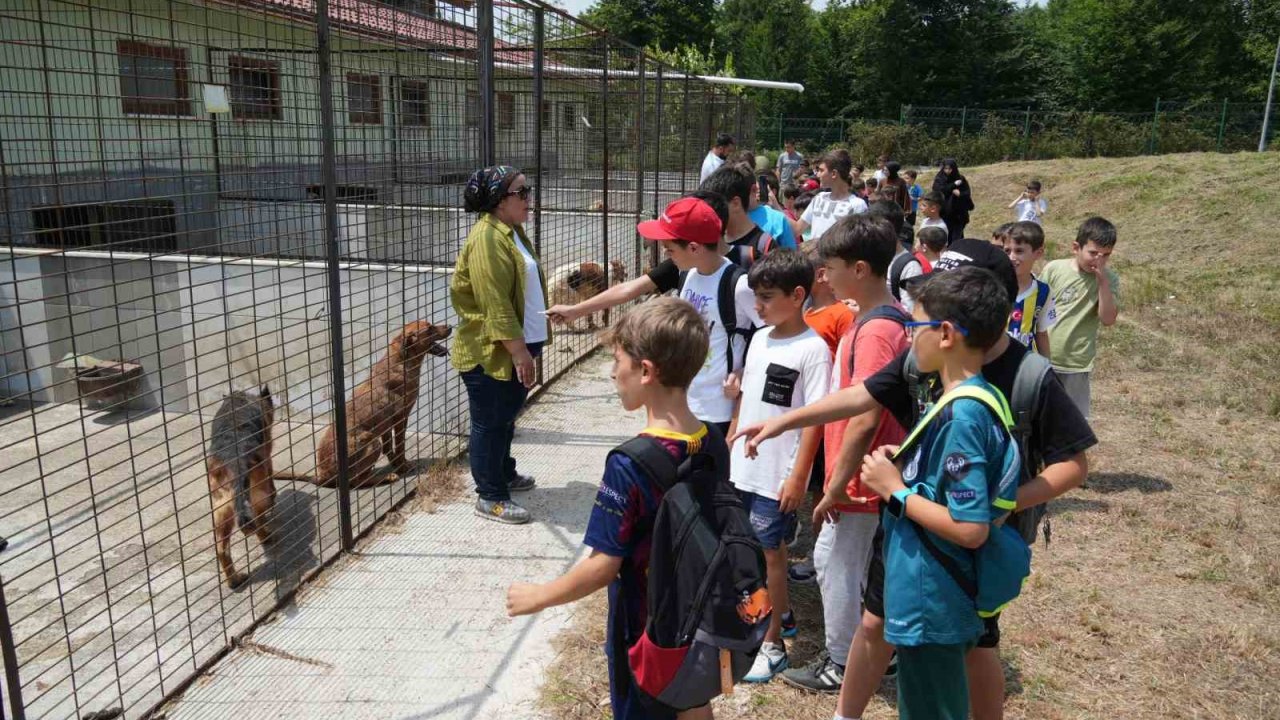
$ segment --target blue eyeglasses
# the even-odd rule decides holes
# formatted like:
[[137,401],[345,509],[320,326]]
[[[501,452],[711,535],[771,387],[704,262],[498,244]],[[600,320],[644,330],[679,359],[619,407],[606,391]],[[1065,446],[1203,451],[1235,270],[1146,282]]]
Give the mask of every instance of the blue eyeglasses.
[[[931,320],[929,321],[910,321],[903,324],[908,332],[913,332],[916,328],[927,327],[940,327],[945,321]],[[964,328],[954,323],[950,323],[952,327],[963,336],[967,337],[968,331]]]

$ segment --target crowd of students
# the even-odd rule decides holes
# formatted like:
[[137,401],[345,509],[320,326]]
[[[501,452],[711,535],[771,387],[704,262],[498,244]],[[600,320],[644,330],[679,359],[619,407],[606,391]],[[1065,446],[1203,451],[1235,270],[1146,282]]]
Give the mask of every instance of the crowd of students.
[[[844,149],[824,153],[813,172],[791,142],[773,167],[735,150],[732,137],[720,136],[704,162],[700,187],[636,229],[645,240],[660,243],[666,258],[646,274],[576,305],[548,308],[550,319],[563,323],[653,292],[678,296],[643,302],[627,313],[606,339],[614,357],[613,378],[624,408],[647,410],[646,436],[660,440],[677,463],[727,438],[727,479],[736,488],[763,553],[772,615],[746,681],[781,680],[806,690],[839,694],[834,718],[860,718],[885,674],[897,675],[899,713],[902,718],[1000,718],[1005,680],[998,655],[1000,606],[983,606],[1000,582],[1020,586],[1016,561],[1036,539],[1046,503],[1082,484],[1088,475],[1087,450],[1098,442],[1089,425],[1090,381],[1099,327],[1116,322],[1119,280],[1107,264],[1116,242],[1116,226],[1099,216],[1082,219],[1068,257],[1034,268],[1044,257],[1046,203],[1035,180],[1010,206],[1016,221],[996,229],[991,241],[963,236],[974,201],[955,160],[944,160],[928,193],[916,186],[917,173],[883,156],[869,179]],[[610,587],[609,647],[631,647],[645,631],[648,542],[663,491],[623,457],[610,455],[585,534],[590,556],[563,577],[546,584],[513,584],[507,608],[512,615],[531,613]],[[806,622],[789,608],[788,583],[816,581],[821,594],[825,648],[808,664],[794,667],[785,644]],[[709,706],[672,714],[637,700],[626,658],[609,653],[614,718],[710,717]],[[812,567],[788,564],[807,495],[815,532]]]

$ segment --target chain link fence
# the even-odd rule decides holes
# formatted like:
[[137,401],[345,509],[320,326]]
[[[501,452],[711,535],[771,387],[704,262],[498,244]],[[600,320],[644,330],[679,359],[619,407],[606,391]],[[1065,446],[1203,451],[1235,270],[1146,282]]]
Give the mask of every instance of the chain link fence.
[[902,106],[898,118],[875,119],[760,117],[755,137],[761,147],[779,150],[788,138],[812,152],[843,142],[864,153],[858,155],[864,162],[888,151],[904,162],[931,164],[950,155],[969,165],[1013,159],[1044,159],[1062,157],[1125,156],[1181,152],[1237,152],[1257,149],[1265,105],[1258,103],[1197,103],[1160,101],[1147,113],[981,108]]
[[[443,352],[442,332],[408,324],[453,325],[449,288],[452,264],[473,220],[459,209],[463,184],[474,167],[499,162],[522,167],[536,191],[529,231],[549,280],[552,301],[577,299],[585,291],[568,277],[589,262],[612,283],[643,271],[646,262],[633,225],[697,184],[697,169],[716,132],[729,131],[751,146],[755,112],[743,97],[674,69],[546,5],[531,1],[339,0],[13,0],[0,9],[0,531],[0,652],[3,718],[147,717],[283,602],[466,448],[466,392]],[[273,444],[248,470],[251,479],[278,472],[273,498],[250,492],[253,533],[233,532],[228,549],[238,579],[218,567],[213,519],[232,517],[231,494],[217,484],[218,449],[247,427],[214,419],[232,405],[265,425]],[[367,479],[351,465],[365,446],[347,438],[360,422],[348,401],[382,362],[405,364],[412,407],[399,443],[404,463],[380,459]],[[561,332],[540,361],[540,383],[551,382],[596,346],[586,326]],[[320,466],[337,459],[338,473],[326,482]]]

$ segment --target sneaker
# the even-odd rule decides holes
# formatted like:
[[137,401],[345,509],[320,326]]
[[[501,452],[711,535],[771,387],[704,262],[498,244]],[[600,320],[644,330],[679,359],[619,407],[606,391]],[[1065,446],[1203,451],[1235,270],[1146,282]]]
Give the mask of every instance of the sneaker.
[[892,679],[897,677],[898,669],[898,657],[897,659],[896,651],[892,656],[889,664],[883,676],[885,679]]
[[475,514],[481,517],[498,522],[508,524],[522,524],[530,522],[531,516],[528,510],[510,500],[504,501],[488,501],[478,498],[475,507]]
[[812,562],[802,562],[791,565],[788,571],[788,576],[790,581],[797,584],[812,584],[816,582],[816,570]]
[[536,481],[532,476],[517,474],[514,479],[508,483],[508,490],[512,492],[522,492],[534,489],[536,485]]
[[843,681],[844,669],[831,660],[828,653],[824,648],[814,661],[804,667],[786,670],[781,676],[783,681],[792,686],[813,692],[833,694],[839,692]]
[[783,642],[776,643],[764,642],[750,670],[743,678],[744,682],[765,683],[772,679],[774,675],[788,668],[788,657]]
[[796,620],[793,611],[788,611],[781,616],[781,636],[784,638],[795,638],[798,632]]

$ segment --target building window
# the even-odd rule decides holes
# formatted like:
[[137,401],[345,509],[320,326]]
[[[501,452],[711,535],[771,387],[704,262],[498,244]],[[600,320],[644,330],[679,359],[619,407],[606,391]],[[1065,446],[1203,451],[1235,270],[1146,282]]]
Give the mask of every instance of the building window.
[[572,131],[578,128],[578,124],[576,106],[572,103],[566,103],[562,105],[562,131]]
[[188,91],[188,69],[185,49],[153,45],[119,39],[117,43],[121,102],[124,113],[139,115],[169,115],[188,116],[192,114]]
[[36,246],[65,249],[76,248],[97,248],[122,251],[157,252],[173,252],[177,250],[175,205],[172,201],[152,200],[131,200],[127,201],[96,204],[41,207],[32,210]]
[[405,126],[430,127],[431,111],[429,87],[427,82],[415,80],[400,80],[400,125]]
[[278,62],[245,57],[234,56],[229,58],[228,62],[232,116],[238,119],[281,119],[280,75]]
[[498,127],[504,130],[514,129],[515,125],[515,99],[513,93],[496,93],[497,102],[496,106]]
[[349,120],[351,124],[381,124],[382,120],[381,109],[381,97],[380,78],[375,75],[368,75],[349,73],[347,77],[347,89]]
[[[335,188],[335,200],[340,203],[365,204],[381,204],[381,194],[377,188],[353,185],[337,184]],[[318,184],[307,186],[308,195],[311,200],[323,202],[325,194],[325,186]]]
[[547,131],[551,130],[554,122],[554,115],[551,102],[547,100],[542,100],[540,109],[541,113],[542,130]]
[[465,92],[465,124],[467,129],[478,129],[480,126],[480,104],[478,92],[470,90]]

